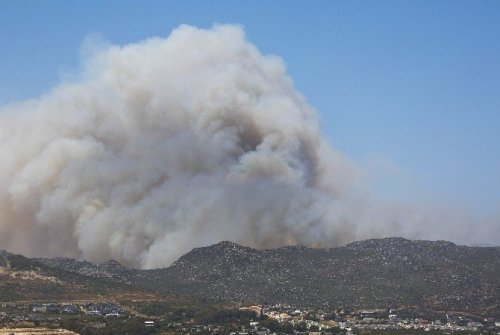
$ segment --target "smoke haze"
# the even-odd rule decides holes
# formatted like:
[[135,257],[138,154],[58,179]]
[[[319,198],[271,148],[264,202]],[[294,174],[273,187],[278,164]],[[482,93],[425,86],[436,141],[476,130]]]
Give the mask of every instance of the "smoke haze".
[[246,40],[241,27],[224,25],[205,30],[182,25],[167,38],[156,38],[125,46],[106,46],[87,55],[79,82],[62,84],[39,99],[6,107],[0,114],[0,248],[29,255],[77,257],[99,262],[112,258],[130,266],[149,268],[168,265],[191,248],[226,240],[261,248],[293,244],[328,247],[363,238],[399,235],[414,238],[444,239],[470,243],[500,231],[493,219],[483,224],[479,237],[474,221],[457,211],[443,213],[400,206],[381,205],[367,195],[359,181],[357,168],[332,149],[320,133],[316,113],[296,90],[280,58],[262,54]]

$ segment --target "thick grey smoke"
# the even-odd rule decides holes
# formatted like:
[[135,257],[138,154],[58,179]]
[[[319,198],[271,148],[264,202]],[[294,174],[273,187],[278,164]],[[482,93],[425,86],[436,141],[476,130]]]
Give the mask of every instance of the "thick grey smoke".
[[314,246],[331,246],[362,238],[389,235],[435,237],[422,226],[420,217],[409,228],[401,225],[406,214],[380,208],[367,199],[356,183],[356,169],[330,148],[319,132],[316,114],[295,89],[280,58],[263,55],[246,40],[242,29],[234,26],[217,26],[209,31],[182,25],[166,39],[156,38],[123,47],[109,46],[89,56],[84,65],[83,78],[77,83],[63,84],[39,99],[8,107],[1,112],[0,120],[0,247],[30,255],[78,257],[96,261],[112,258],[129,265],[148,268],[167,265],[193,247],[229,240],[256,247],[270,247],[297,243]]

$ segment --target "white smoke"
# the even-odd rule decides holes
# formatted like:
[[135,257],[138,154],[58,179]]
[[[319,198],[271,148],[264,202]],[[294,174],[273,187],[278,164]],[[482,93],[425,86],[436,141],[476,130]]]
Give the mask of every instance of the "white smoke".
[[112,258],[132,266],[148,268],[168,265],[182,254],[194,247],[229,240],[256,247],[270,247],[298,243],[313,246],[332,246],[361,238],[391,235],[432,236],[418,218],[408,228],[401,223],[408,214],[377,208],[356,185],[356,169],[331,148],[319,132],[316,114],[295,89],[282,61],[276,57],[263,55],[247,41],[240,27],[223,25],[206,31],[182,25],[167,38],[155,38],[122,47],[108,46],[90,55],[84,64],[83,77],[78,83],[63,84],[39,99],[7,107],[0,114],[0,247],[30,255],[79,257],[98,262]]

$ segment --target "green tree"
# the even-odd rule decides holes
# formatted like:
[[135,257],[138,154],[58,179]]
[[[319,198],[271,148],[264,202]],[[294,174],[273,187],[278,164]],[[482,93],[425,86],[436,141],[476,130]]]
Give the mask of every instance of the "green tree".
[[271,331],[274,332],[278,331],[280,328],[280,324],[277,320],[273,319],[267,319],[260,322],[260,326],[267,328]]
[[311,327],[309,329],[310,332],[319,332],[319,326],[315,325],[311,325]]
[[299,322],[299,323],[295,325],[295,329],[296,331],[303,332],[308,331],[308,329],[307,324],[303,321]]

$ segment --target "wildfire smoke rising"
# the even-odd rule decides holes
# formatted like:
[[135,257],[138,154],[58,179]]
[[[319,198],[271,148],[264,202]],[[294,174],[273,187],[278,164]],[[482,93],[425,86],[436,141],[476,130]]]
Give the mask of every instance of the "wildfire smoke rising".
[[146,268],[165,266],[193,247],[229,240],[256,247],[270,247],[298,243],[313,246],[331,246],[360,238],[396,234],[415,235],[414,230],[387,223],[396,222],[388,215],[382,215],[356,190],[355,169],[330,147],[320,133],[316,114],[296,90],[280,58],[262,55],[246,38],[239,27],[223,25],[205,31],[184,25],[178,28],[166,39],[156,38],[123,47],[109,46],[91,55],[84,65],[83,78],[77,83],[63,84],[39,99],[7,107],[0,115],[0,247],[30,255],[51,256],[68,256],[98,261],[113,258],[127,265]]

